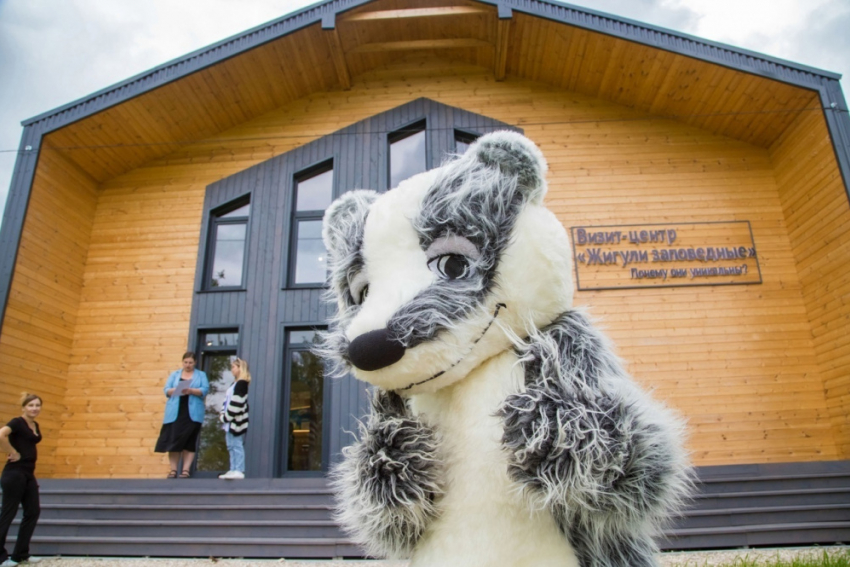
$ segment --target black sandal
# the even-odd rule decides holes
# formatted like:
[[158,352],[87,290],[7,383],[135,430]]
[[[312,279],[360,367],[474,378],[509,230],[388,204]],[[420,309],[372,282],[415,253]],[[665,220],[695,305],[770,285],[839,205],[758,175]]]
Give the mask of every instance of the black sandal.
[[179,478],[183,479],[187,478],[191,478],[191,473],[188,471],[183,471],[179,476]]
[[166,478],[170,479],[177,478],[177,471],[175,470],[171,470],[168,474]]

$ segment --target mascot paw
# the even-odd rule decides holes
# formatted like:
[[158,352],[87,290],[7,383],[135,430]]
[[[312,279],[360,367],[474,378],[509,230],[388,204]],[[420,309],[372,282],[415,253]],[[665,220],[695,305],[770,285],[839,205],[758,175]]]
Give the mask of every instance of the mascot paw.
[[360,472],[365,483],[373,489],[375,495],[386,505],[410,505],[423,498],[431,500],[438,491],[438,471],[434,432],[417,420],[404,414],[406,410],[402,398],[393,392],[377,394],[374,404],[381,419],[369,420],[363,438],[363,451]]
[[432,430],[407,413],[404,399],[392,392],[377,392],[372,399],[372,412],[365,423],[361,424],[360,441],[343,450],[345,458],[335,469],[333,473],[338,502],[336,519],[353,540],[366,548],[370,555],[380,557],[406,557],[421,536],[431,519],[438,514],[434,500],[441,492],[442,467],[437,455],[437,440]]
[[504,424],[503,447],[509,452],[509,472],[516,481],[544,490],[549,498],[562,502],[573,500],[579,494],[585,497],[584,505],[592,504],[593,495],[611,493],[611,488],[623,477],[629,458],[629,445],[626,431],[627,423],[618,402],[604,396],[596,396],[592,399],[582,399],[577,395],[557,389],[530,385],[524,393],[510,396],[503,405],[500,413]]

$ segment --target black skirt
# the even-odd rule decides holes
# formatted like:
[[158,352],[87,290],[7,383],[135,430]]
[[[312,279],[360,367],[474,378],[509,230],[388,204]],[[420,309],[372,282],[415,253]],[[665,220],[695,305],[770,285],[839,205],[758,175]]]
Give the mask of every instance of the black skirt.
[[179,452],[184,451],[195,452],[197,449],[198,437],[202,424],[191,420],[188,407],[188,396],[182,396],[179,402],[179,408],[176,421],[162,425],[161,431],[155,447],[155,452],[165,453],[166,452]]

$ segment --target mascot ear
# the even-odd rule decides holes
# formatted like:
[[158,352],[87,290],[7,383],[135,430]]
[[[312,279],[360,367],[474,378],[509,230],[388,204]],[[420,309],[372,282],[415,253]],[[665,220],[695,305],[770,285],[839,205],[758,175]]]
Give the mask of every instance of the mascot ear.
[[329,254],[332,263],[346,257],[361,239],[366,216],[371,205],[378,197],[378,193],[371,190],[353,190],[344,194],[332,203],[326,211],[323,220],[322,238]]
[[467,151],[466,156],[472,157],[486,167],[491,168],[497,168],[503,176],[517,178],[517,188],[524,196],[526,200],[536,204],[541,204],[546,191],[545,177],[548,167],[545,159],[539,148],[525,136],[511,131],[497,131],[483,136],[473,143]]

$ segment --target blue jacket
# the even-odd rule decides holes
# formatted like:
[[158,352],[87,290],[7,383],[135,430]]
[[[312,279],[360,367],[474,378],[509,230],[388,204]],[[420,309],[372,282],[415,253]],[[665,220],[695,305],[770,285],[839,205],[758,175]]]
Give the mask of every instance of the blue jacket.
[[[200,389],[202,393],[201,397],[193,395],[189,395],[189,415],[193,422],[204,423],[205,407],[204,398],[209,391],[209,382],[206,374],[202,370],[194,369],[192,379],[189,387]],[[175,387],[180,380],[182,369],[172,373],[167,380],[164,390],[167,400],[163,422],[165,424],[174,422],[177,419],[179,407],[179,397],[168,397],[168,390]]]

